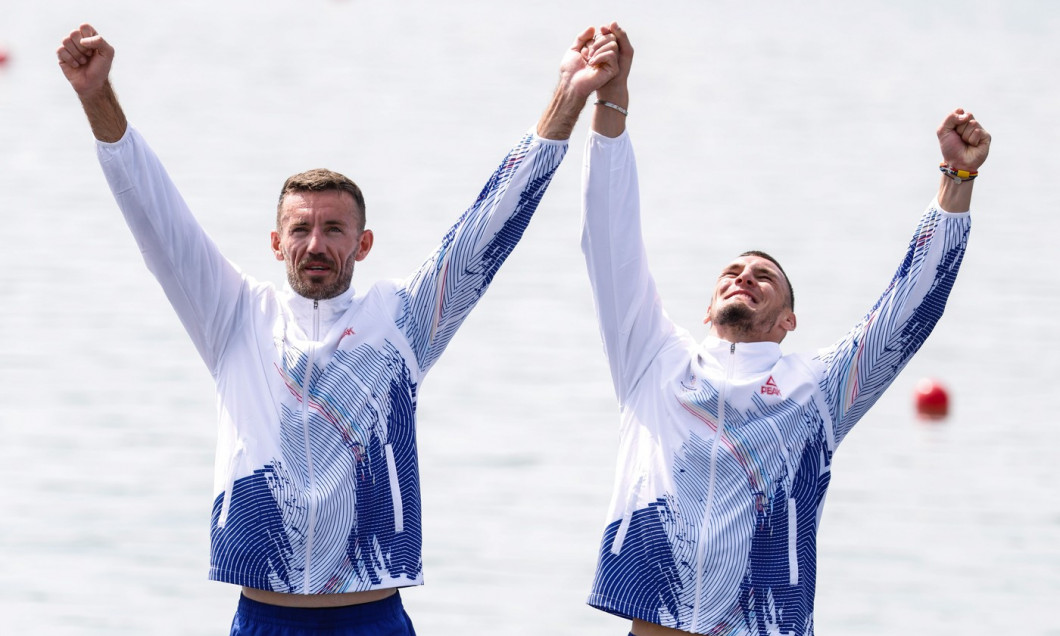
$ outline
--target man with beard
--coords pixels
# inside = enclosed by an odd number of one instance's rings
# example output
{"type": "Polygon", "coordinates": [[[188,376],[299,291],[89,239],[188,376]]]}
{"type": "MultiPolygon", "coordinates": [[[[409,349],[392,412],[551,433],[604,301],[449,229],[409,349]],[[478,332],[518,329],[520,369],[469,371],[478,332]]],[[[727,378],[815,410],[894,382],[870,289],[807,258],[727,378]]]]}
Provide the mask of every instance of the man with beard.
{"type": "Polygon", "coordinates": [[[57,52],[61,69],[80,99],[96,139],[101,168],[151,270],[156,275],[217,384],[220,421],[211,534],[211,579],[242,586],[243,592],[232,627],[232,634],[413,634],[396,588],[422,584],[420,496],[415,421],[418,387],[521,236],[567,148],[567,140],[588,96],[617,72],[615,37],[584,30],[564,56],[557,88],[537,127],[518,142],[432,255],[406,280],[381,282],[359,292],[350,287],[355,263],[369,255],[374,236],[365,226],[365,199],[353,181],[333,171],[314,170],[290,177],[281,190],[270,248],[287,269],[289,288],[281,290],[252,279],[226,260],[196,221],[156,156],[127,121],[108,80],[114,49],[87,23],[68,35],[57,52]]]}
{"type": "Polygon", "coordinates": [[[864,318],[834,344],[813,354],[782,354],[779,344],[796,326],[793,289],[778,261],[761,251],[747,251],[726,266],[716,281],[706,317],[710,335],[700,343],[666,317],[650,272],[641,236],[637,174],[626,122],[629,95],[627,85],[633,54],[627,35],[614,24],[602,31],[617,36],[620,68],[615,78],[598,90],[584,172],[584,227],[582,241],[604,343],[621,412],[619,466],[589,604],[632,621],[631,633],[640,636],[695,633],[736,635],[812,634],[816,560],[816,536],[835,448],[913,356],[941,316],[966,247],[973,180],[989,152],[990,136],[970,114],[959,109],[947,114],[937,131],[943,162],[939,192],[921,218],[895,275],[864,318]]]}

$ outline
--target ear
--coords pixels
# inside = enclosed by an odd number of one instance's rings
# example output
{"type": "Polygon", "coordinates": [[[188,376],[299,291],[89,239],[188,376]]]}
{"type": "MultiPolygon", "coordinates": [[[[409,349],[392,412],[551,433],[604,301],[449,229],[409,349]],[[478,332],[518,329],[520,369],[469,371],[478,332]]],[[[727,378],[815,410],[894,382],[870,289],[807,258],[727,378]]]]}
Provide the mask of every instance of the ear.
{"type": "Polygon", "coordinates": [[[368,254],[374,243],[374,233],[369,229],[365,229],[361,234],[359,241],[358,249],[355,258],[356,261],[362,261],[368,254]]]}
{"type": "Polygon", "coordinates": [[[708,306],[706,313],[703,319],[703,324],[710,324],[711,320],[711,312],[712,306],[708,306]]]}
{"type": "Polygon", "coordinates": [[[271,247],[275,257],[279,261],[285,260],[283,251],[281,246],[279,233],[275,231],[270,232],[271,243],[271,247]]]}
{"type": "Polygon", "coordinates": [[[796,315],[791,310],[786,310],[779,319],[778,324],[786,332],[790,332],[795,330],[797,325],[796,315]]]}

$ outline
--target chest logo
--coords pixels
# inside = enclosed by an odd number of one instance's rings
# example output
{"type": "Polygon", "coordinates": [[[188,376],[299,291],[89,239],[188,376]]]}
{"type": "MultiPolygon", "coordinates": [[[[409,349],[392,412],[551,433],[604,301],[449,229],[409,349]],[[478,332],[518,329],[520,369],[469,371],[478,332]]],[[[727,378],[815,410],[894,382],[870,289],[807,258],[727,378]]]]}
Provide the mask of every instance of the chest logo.
{"type": "Polygon", "coordinates": [[[766,383],[760,387],[760,393],[766,395],[773,395],[779,397],[781,396],[781,392],[774,380],[772,376],[770,376],[766,383]]]}

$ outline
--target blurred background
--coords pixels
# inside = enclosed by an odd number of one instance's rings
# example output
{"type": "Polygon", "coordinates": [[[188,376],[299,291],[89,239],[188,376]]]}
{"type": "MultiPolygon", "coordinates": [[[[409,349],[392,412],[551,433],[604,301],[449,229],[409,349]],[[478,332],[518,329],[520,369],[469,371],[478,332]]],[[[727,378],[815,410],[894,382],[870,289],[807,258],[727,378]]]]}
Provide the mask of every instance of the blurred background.
{"type": "MultiPolygon", "coordinates": [[[[763,248],[784,262],[798,294],[799,329],[784,343],[788,351],[817,349],[839,337],[866,311],[889,280],[938,181],[936,127],[947,111],[960,105],[974,112],[996,139],[976,188],[971,246],[945,316],[923,350],[839,449],[819,540],[816,622],[820,634],[1060,634],[1060,502],[1055,483],[1060,431],[1055,410],[1060,292],[1057,276],[1057,123],[1060,4],[1037,2],[890,3],[568,0],[505,5],[482,1],[235,0],[170,3],[0,0],[0,395],[0,634],[226,634],[239,590],[207,580],[215,415],[212,381],[144,265],[101,176],[85,117],[56,64],[55,49],[72,27],[91,21],[118,50],[111,78],[131,121],[153,145],[200,220],[228,256],[256,278],[284,282],[267,246],[279,187],[288,174],[315,167],[338,169],[362,185],[376,242],[371,257],[358,265],[354,285],[408,274],[426,257],[514,142],[535,123],[552,93],[562,52],[584,26],[619,20],[636,47],[629,126],[639,158],[647,250],[667,308],[674,319],[703,337],[702,319],[718,269],[741,250],[763,248]],[[952,400],[949,418],[929,423],[914,413],[914,385],[925,376],[945,384],[952,400]]],[[[613,478],[617,414],[579,249],[580,164],[588,117],[582,117],[569,152],[521,245],[421,389],[420,427],[426,585],[402,594],[420,634],[625,635],[628,623],[585,606],[613,478]]]]}

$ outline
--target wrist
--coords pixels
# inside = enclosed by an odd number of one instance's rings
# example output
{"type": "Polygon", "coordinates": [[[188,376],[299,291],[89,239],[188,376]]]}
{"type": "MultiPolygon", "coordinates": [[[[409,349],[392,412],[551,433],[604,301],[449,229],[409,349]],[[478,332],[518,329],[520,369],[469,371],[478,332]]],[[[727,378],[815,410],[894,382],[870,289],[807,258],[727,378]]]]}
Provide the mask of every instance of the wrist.
{"type": "Polygon", "coordinates": [[[623,86],[615,89],[601,89],[596,91],[596,96],[599,100],[611,103],[628,110],[629,98],[629,93],[627,87],[623,86]]]}
{"type": "Polygon", "coordinates": [[[624,107],[614,103],[600,99],[597,99],[593,105],[601,107],[609,108],[623,116],[628,116],[629,114],[628,109],[624,107]]]}
{"type": "Polygon", "coordinates": [[[958,181],[944,174],[940,181],[939,189],[936,197],[940,208],[947,212],[965,212],[970,210],[971,195],[975,183],[971,180],[958,181]]]}
{"type": "Polygon", "coordinates": [[[568,139],[581,112],[584,107],[588,95],[582,95],[567,82],[561,81],[544,113],[538,122],[537,133],[542,138],[554,140],[564,140],[568,139]]]}
{"type": "Polygon", "coordinates": [[[626,129],[626,121],[629,113],[625,106],[608,101],[601,97],[594,102],[591,127],[593,131],[608,137],[615,138],[620,136],[626,129]]]}
{"type": "Polygon", "coordinates": [[[98,140],[109,143],[118,142],[124,135],[128,125],[124,113],[112,88],[109,81],[104,83],[100,89],[84,93],[78,93],[81,103],[94,135],[98,140]]]}
{"type": "Polygon", "coordinates": [[[959,184],[965,181],[973,181],[978,175],[978,171],[974,169],[970,170],[957,167],[953,164],[944,161],[939,166],[940,171],[947,177],[959,184]]]}

